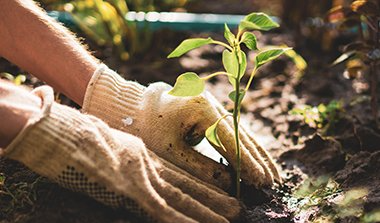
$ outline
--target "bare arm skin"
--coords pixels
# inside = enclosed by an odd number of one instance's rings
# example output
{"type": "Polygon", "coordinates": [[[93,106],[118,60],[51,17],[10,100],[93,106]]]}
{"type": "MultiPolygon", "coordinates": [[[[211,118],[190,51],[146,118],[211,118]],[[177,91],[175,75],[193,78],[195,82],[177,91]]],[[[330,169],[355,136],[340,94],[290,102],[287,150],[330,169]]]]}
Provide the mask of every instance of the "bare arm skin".
{"type": "Polygon", "coordinates": [[[68,30],[53,20],[31,0],[0,0],[0,55],[25,70],[31,73],[41,80],[43,80],[57,90],[63,93],[80,105],[82,105],[85,92],[88,83],[92,75],[99,63],[79,42],[68,30]]]}

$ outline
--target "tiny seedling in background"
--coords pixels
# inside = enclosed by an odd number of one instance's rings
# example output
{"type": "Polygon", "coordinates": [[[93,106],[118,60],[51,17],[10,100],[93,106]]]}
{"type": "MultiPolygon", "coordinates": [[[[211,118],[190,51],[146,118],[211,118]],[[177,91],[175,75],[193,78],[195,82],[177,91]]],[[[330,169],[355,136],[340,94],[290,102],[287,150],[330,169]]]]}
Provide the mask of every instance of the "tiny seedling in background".
{"type": "Polygon", "coordinates": [[[294,115],[298,115],[302,116],[304,122],[311,127],[316,129],[320,129],[323,135],[327,135],[333,133],[336,123],[340,120],[342,111],[344,111],[343,106],[343,102],[341,101],[332,100],[331,102],[326,105],[322,103],[317,106],[313,106],[307,105],[302,108],[295,108],[290,111],[289,110],[289,114],[294,115]]]}
{"type": "MultiPolygon", "coordinates": [[[[191,50],[209,44],[215,44],[223,46],[225,49],[222,54],[222,61],[225,70],[213,73],[205,77],[199,77],[195,72],[186,72],[178,77],[173,89],[168,94],[182,97],[199,95],[204,91],[205,85],[205,81],[217,75],[226,75],[234,89],[228,96],[234,102],[234,106],[232,114],[234,126],[236,151],[236,189],[237,187],[236,196],[240,197],[240,181],[241,161],[239,131],[239,126],[241,102],[249,88],[256,73],[259,68],[268,62],[275,59],[290,49],[286,47],[274,47],[264,50],[257,49],[257,41],[256,36],[250,31],[254,30],[267,31],[280,26],[267,15],[263,13],[251,13],[244,18],[239,24],[238,31],[236,35],[232,33],[227,25],[225,26],[224,36],[228,43],[214,40],[211,38],[196,38],[184,40],[167,58],[179,57],[191,50]],[[244,44],[248,49],[257,51],[254,67],[251,73],[247,84],[245,88],[241,88],[241,80],[245,73],[247,65],[247,56],[241,49],[241,44],[244,44]]],[[[224,115],[206,130],[206,137],[213,146],[224,148],[217,135],[218,123],[223,119],[227,117],[224,115]]]]}

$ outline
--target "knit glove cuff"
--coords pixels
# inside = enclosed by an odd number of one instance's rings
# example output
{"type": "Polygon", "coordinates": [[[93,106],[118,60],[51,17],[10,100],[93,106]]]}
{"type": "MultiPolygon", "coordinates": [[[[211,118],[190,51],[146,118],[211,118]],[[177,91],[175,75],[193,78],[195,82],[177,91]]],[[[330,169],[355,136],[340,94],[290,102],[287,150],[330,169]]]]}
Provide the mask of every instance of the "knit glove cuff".
{"type": "Polygon", "coordinates": [[[143,94],[146,88],[135,81],[127,81],[115,72],[108,68],[108,67],[102,63],[94,73],[87,87],[84,100],[82,111],[95,116],[107,122],[107,124],[113,128],[119,129],[131,133],[135,133],[136,130],[131,127],[131,125],[137,118],[140,111],[139,107],[142,100],[143,94]]]}
{"type": "Polygon", "coordinates": [[[3,155],[9,158],[17,160],[24,162],[28,166],[34,166],[38,169],[35,169],[36,172],[42,172],[49,177],[56,176],[55,171],[49,168],[45,169],[46,167],[50,167],[50,165],[43,165],[42,158],[43,154],[39,152],[44,149],[52,142],[45,142],[41,143],[40,137],[46,135],[46,131],[50,134],[54,129],[54,124],[56,121],[61,119],[60,114],[57,118],[52,113],[52,107],[54,100],[52,89],[48,87],[43,86],[34,90],[33,93],[41,97],[42,103],[41,113],[29,118],[23,129],[21,131],[5,150],[3,150],[3,155]],[[34,156],[30,156],[30,154],[35,152],[34,150],[39,151],[34,156]],[[24,148],[28,148],[28,150],[24,152],[24,148]],[[48,117],[52,115],[49,119],[48,117]]]}
{"type": "Polygon", "coordinates": [[[68,107],[55,103],[54,102],[53,90],[50,87],[44,86],[34,90],[33,93],[41,97],[42,101],[42,113],[30,118],[24,128],[4,151],[4,155],[12,159],[20,161],[38,173],[51,178],[56,179],[63,171],[62,167],[71,166],[69,162],[72,160],[70,156],[82,155],[78,148],[85,147],[82,145],[78,145],[80,137],[89,138],[97,128],[88,117],[82,115],[77,111],[68,107]],[[55,149],[58,145],[62,145],[62,149],[55,149]],[[70,152],[76,153],[76,155],[70,154],[70,152]]]}

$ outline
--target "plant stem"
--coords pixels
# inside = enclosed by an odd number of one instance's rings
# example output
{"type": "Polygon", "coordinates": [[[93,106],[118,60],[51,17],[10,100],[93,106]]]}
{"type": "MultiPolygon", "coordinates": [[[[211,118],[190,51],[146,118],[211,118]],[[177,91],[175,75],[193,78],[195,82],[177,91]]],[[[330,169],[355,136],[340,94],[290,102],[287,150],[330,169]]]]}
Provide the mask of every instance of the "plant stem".
{"type": "Polygon", "coordinates": [[[228,49],[232,52],[233,50],[234,49],[230,47],[230,46],[223,42],[214,40],[211,42],[214,44],[221,45],[228,49]]]}
{"type": "MultiPolygon", "coordinates": [[[[239,198],[240,196],[240,185],[241,165],[241,159],[239,133],[239,126],[240,106],[239,102],[240,94],[240,82],[239,84],[240,76],[240,63],[238,63],[238,76],[235,81],[235,98],[233,114],[234,131],[235,135],[236,155],[236,197],[239,198]]],[[[238,57],[239,50],[238,52],[235,48],[235,56],[238,57]]]]}
{"type": "MultiPolygon", "coordinates": [[[[233,116],[234,130],[235,134],[236,154],[237,163],[236,170],[236,197],[239,198],[240,196],[240,182],[241,162],[240,146],[239,133],[239,120],[238,122],[239,116],[239,107],[238,100],[235,100],[234,107],[233,116]]],[[[236,97],[234,98],[239,98],[240,96],[239,89],[239,85],[238,81],[236,81],[235,87],[236,97]]]]}
{"type": "Polygon", "coordinates": [[[207,80],[211,78],[219,75],[225,75],[235,78],[234,76],[226,72],[220,71],[221,72],[216,72],[209,75],[205,77],[203,77],[200,79],[207,80]]]}
{"type": "Polygon", "coordinates": [[[246,86],[245,91],[248,91],[249,88],[253,79],[253,77],[254,77],[257,70],[257,68],[255,64],[253,71],[251,73],[250,78],[246,86]]]}
{"type": "Polygon", "coordinates": [[[244,31],[244,29],[242,30],[239,29],[238,33],[237,34],[236,38],[239,43],[241,42],[240,38],[244,31]]]}

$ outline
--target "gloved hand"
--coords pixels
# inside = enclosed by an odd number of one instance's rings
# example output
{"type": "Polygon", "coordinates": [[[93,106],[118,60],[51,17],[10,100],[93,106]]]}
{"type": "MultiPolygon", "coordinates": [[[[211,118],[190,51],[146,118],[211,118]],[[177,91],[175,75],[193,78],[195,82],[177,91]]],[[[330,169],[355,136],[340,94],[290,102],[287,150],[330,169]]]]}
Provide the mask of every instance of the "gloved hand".
{"type": "MultiPolygon", "coordinates": [[[[209,92],[204,92],[201,96],[193,97],[177,97],[167,94],[171,87],[164,83],[155,83],[146,88],[135,82],[125,80],[102,64],[95,72],[87,88],[83,107],[84,111],[100,118],[114,128],[127,132],[142,138],[146,145],[158,155],[206,182],[211,183],[225,189],[230,186],[231,180],[224,166],[205,157],[192,148],[193,144],[202,138],[206,129],[227,112],[217,100],[209,92]]],[[[247,183],[258,187],[273,184],[274,180],[281,181],[278,170],[270,156],[254,139],[244,128],[240,128],[241,148],[241,177],[247,183]]],[[[226,150],[221,149],[217,151],[226,158],[234,168],[236,163],[234,136],[232,118],[225,118],[218,126],[218,135],[226,150]]]]}
{"type": "Polygon", "coordinates": [[[6,157],[20,161],[34,171],[55,181],[66,188],[85,193],[97,200],[113,207],[123,207],[146,218],[151,221],[166,222],[226,222],[237,217],[241,208],[237,200],[215,190],[201,182],[193,179],[168,163],[162,163],[156,155],[148,150],[140,139],[129,134],[110,128],[99,119],[89,115],[84,115],[73,109],[53,102],[54,99],[52,89],[48,87],[41,87],[33,92],[42,98],[42,110],[29,119],[28,123],[24,128],[4,151],[0,150],[6,157]]]}

